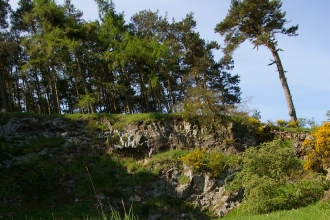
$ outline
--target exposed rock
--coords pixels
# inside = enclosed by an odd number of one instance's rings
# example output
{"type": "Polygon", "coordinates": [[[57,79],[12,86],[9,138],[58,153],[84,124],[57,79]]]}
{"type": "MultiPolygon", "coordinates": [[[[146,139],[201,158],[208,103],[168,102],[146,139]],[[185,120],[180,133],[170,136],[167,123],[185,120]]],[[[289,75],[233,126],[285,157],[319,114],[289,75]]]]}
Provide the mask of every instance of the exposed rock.
{"type": "Polygon", "coordinates": [[[157,220],[161,218],[161,213],[157,213],[153,214],[149,214],[148,220],[157,220]]]}
{"type": "Polygon", "coordinates": [[[178,198],[182,199],[186,199],[190,197],[191,195],[191,184],[183,184],[185,185],[180,185],[175,189],[177,194],[176,195],[178,198]]]}
{"type": "Polygon", "coordinates": [[[325,202],[329,201],[330,199],[330,190],[326,191],[325,190],[324,195],[322,201],[325,202]]]}
{"type": "MultiPolygon", "coordinates": [[[[63,166],[74,163],[77,155],[93,155],[110,154],[116,151],[119,155],[140,158],[147,158],[164,151],[172,149],[193,148],[198,147],[221,151],[225,153],[237,153],[257,143],[253,136],[247,132],[240,132],[232,123],[214,128],[209,125],[202,125],[182,120],[173,120],[132,124],[127,126],[123,129],[119,130],[112,126],[109,121],[102,119],[96,123],[106,125],[106,130],[89,129],[87,121],[82,120],[74,121],[62,118],[50,119],[20,118],[22,119],[10,119],[7,123],[0,125],[0,136],[13,145],[19,146],[37,137],[63,137],[64,141],[61,147],[66,151],[56,156],[60,158],[59,163],[63,166]],[[227,144],[226,139],[235,140],[236,144],[227,144]],[[74,152],[69,151],[74,146],[74,152]]],[[[216,180],[210,178],[204,174],[194,174],[187,166],[182,170],[175,167],[162,171],[162,177],[143,187],[137,185],[133,189],[121,189],[129,191],[133,191],[127,203],[134,201],[144,203],[148,198],[168,194],[193,203],[197,210],[209,210],[219,216],[240,204],[240,198],[226,195],[224,183],[229,171],[216,180]],[[181,185],[178,180],[180,175],[186,175],[190,179],[189,183],[181,185]]],[[[27,157],[47,154],[52,157],[52,150],[45,148],[39,151],[23,156],[17,156],[1,161],[0,170],[21,164],[27,157]]],[[[80,203],[83,199],[74,196],[76,181],[74,177],[65,184],[67,194],[72,196],[73,202],[80,203]]],[[[97,195],[106,208],[110,199],[112,207],[120,207],[121,201],[115,198],[111,199],[104,195],[97,195]]],[[[11,204],[15,209],[19,208],[20,201],[9,201],[1,197],[0,205],[11,204]]],[[[175,213],[175,219],[188,219],[191,217],[184,213],[175,213]]],[[[149,219],[161,219],[161,213],[149,214],[149,219]]]]}
{"type": "Polygon", "coordinates": [[[150,157],[155,154],[170,149],[175,149],[185,147],[194,147],[198,146],[202,148],[216,149],[226,153],[236,153],[256,144],[256,142],[251,134],[238,132],[231,122],[226,125],[218,127],[216,130],[211,127],[201,126],[196,122],[195,124],[184,120],[173,120],[144,123],[139,123],[126,126],[123,130],[118,130],[111,126],[110,122],[104,119],[99,122],[108,127],[108,130],[104,131],[88,129],[88,122],[83,120],[73,121],[61,118],[49,119],[21,118],[20,119],[11,119],[6,123],[0,126],[0,135],[13,144],[20,145],[31,139],[41,136],[46,137],[55,137],[53,136],[63,137],[66,141],[63,146],[75,145],[79,146],[78,153],[81,154],[87,153],[83,146],[87,146],[97,152],[110,153],[114,150],[118,150],[124,154],[133,155],[142,158],[146,155],[150,157]],[[244,143],[244,147],[240,144],[227,144],[225,139],[231,139],[238,143],[244,143]]]}
{"type": "Polygon", "coordinates": [[[327,171],[326,180],[329,181],[330,181],[330,167],[325,171],[327,171]]]}

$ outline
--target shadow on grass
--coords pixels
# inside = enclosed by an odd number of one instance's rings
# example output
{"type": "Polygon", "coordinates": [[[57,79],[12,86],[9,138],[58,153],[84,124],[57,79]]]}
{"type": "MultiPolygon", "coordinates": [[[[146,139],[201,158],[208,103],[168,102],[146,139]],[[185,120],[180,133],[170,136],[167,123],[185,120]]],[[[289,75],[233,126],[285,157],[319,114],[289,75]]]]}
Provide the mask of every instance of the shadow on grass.
{"type": "Polygon", "coordinates": [[[66,161],[68,158],[60,154],[55,154],[51,156],[47,154],[27,158],[20,164],[1,169],[0,176],[0,188],[1,192],[0,201],[0,216],[4,219],[101,219],[100,215],[103,209],[106,215],[111,212],[112,208],[122,214],[133,204],[133,209],[134,215],[139,216],[140,219],[145,219],[154,213],[161,213],[162,216],[171,219],[172,213],[191,213],[195,212],[192,206],[177,198],[167,195],[162,195],[158,197],[148,196],[143,201],[133,201],[131,196],[135,194],[135,188],[138,186],[143,189],[148,189],[148,184],[155,180],[159,180],[158,175],[150,172],[140,164],[131,160],[120,159],[115,155],[101,155],[97,156],[81,155],[66,161]],[[90,179],[92,179],[96,194],[95,193],[90,179]],[[90,175],[86,172],[86,166],[90,175]],[[99,199],[101,203],[97,203],[99,199]]]}

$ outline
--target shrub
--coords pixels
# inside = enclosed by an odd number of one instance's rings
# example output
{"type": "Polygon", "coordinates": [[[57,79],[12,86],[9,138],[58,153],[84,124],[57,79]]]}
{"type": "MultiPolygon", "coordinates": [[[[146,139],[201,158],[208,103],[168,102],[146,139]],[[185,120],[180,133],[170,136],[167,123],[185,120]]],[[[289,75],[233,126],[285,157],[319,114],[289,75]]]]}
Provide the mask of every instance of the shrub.
{"type": "Polygon", "coordinates": [[[226,163],[227,158],[221,153],[212,152],[212,153],[206,155],[206,162],[207,166],[206,169],[210,175],[211,178],[217,178],[223,173],[226,163]]]}
{"type": "Polygon", "coordinates": [[[263,144],[258,147],[249,149],[244,152],[242,156],[242,160],[241,171],[237,172],[234,179],[230,185],[229,189],[232,190],[244,189],[245,196],[241,208],[243,212],[255,214],[265,213],[278,210],[297,208],[304,206],[316,201],[322,196],[325,183],[323,179],[316,175],[307,177],[304,173],[303,167],[299,159],[293,154],[291,146],[280,140],[276,140],[271,142],[263,144]]]}
{"type": "Polygon", "coordinates": [[[305,170],[321,171],[330,167],[330,123],[326,122],[318,128],[317,129],[316,131],[311,134],[311,137],[304,139],[306,140],[302,143],[304,147],[309,148],[309,151],[307,155],[307,159],[305,164],[304,165],[305,170]]]}
{"type": "Polygon", "coordinates": [[[317,201],[322,197],[324,190],[324,181],[320,178],[311,179],[305,180],[300,180],[293,184],[282,184],[273,179],[266,176],[260,177],[254,176],[246,187],[245,190],[245,200],[242,205],[241,209],[248,213],[254,214],[258,214],[267,213],[279,210],[285,210],[294,209],[306,206],[317,201]]]}
{"type": "Polygon", "coordinates": [[[280,119],[276,121],[276,124],[280,127],[286,127],[288,124],[288,122],[282,119],[280,119]]]}
{"type": "Polygon", "coordinates": [[[221,153],[216,152],[206,153],[206,149],[200,150],[202,149],[197,148],[195,150],[180,159],[186,164],[186,165],[193,169],[194,172],[205,172],[209,174],[211,178],[218,178],[222,173],[225,167],[227,158],[221,153]]]}
{"type": "Polygon", "coordinates": [[[297,121],[290,121],[289,123],[288,121],[287,127],[292,128],[298,128],[299,126],[299,122],[297,121]]]}
{"type": "Polygon", "coordinates": [[[261,122],[259,122],[261,121],[255,118],[249,117],[247,121],[247,125],[250,131],[257,135],[262,135],[263,133],[263,126],[261,122]]]}
{"type": "Polygon", "coordinates": [[[204,158],[206,150],[207,149],[202,149],[196,148],[196,149],[187,155],[181,158],[184,164],[185,164],[193,169],[193,171],[200,171],[204,169],[205,169],[206,165],[205,160],[204,162],[204,158]]]}

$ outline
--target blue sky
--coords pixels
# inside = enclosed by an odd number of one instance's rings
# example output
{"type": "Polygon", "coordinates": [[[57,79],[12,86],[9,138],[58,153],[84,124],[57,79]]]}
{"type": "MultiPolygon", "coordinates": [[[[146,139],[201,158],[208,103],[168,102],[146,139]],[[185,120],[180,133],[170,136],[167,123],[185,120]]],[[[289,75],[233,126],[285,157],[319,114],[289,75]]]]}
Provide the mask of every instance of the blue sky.
{"type": "MultiPolygon", "coordinates": [[[[277,36],[279,47],[284,50],[280,55],[284,67],[296,110],[298,118],[314,118],[318,124],[327,119],[325,115],[330,108],[330,12],[330,0],[282,0],[282,8],[286,13],[287,20],[291,21],[287,26],[299,24],[298,37],[277,36]]],[[[236,50],[233,57],[235,64],[234,72],[242,76],[240,85],[243,98],[250,100],[247,104],[250,109],[258,109],[261,113],[262,121],[282,119],[289,120],[288,111],[285,100],[284,93],[279,80],[275,65],[268,66],[272,57],[270,51],[263,47],[253,50],[253,46],[247,41],[236,50]]],[[[223,46],[223,40],[219,34],[214,33],[214,27],[226,17],[230,4],[230,0],[206,0],[202,1],[194,0],[114,0],[117,12],[124,12],[127,23],[133,14],[145,9],[153,11],[159,10],[159,14],[164,16],[166,11],[170,20],[173,16],[177,22],[193,11],[197,26],[197,30],[204,40],[214,40],[223,46]]],[[[98,19],[97,7],[93,0],[72,0],[73,4],[79,9],[83,11],[85,20],[94,20],[98,19]]],[[[219,51],[215,51],[215,58],[219,60],[223,54],[219,51]]],[[[18,0],[10,0],[11,4],[15,7],[18,0]]],[[[57,0],[59,4],[65,0],[57,0]]]]}

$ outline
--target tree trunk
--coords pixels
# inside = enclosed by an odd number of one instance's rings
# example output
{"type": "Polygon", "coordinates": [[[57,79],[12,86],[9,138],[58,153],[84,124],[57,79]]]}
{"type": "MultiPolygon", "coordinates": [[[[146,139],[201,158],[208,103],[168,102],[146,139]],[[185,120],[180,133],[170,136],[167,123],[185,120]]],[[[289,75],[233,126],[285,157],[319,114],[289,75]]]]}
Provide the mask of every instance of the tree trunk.
{"type": "MultiPolygon", "coordinates": [[[[90,94],[89,88],[86,81],[85,70],[82,66],[81,61],[80,63],[80,58],[79,58],[77,53],[75,54],[78,65],[78,67],[81,77],[84,88],[86,95],[89,94],[90,94]]],[[[91,111],[91,113],[95,113],[93,104],[88,104],[87,109],[88,107],[88,112],[91,111]]]]}
{"type": "Polygon", "coordinates": [[[1,70],[0,77],[0,82],[1,96],[3,103],[4,110],[5,112],[9,112],[8,97],[7,92],[6,85],[3,75],[4,70],[2,67],[0,70],[1,70]]]}
{"type": "Polygon", "coordinates": [[[44,113],[42,103],[41,93],[40,89],[40,85],[37,73],[35,70],[32,70],[34,74],[36,84],[34,85],[36,85],[36,89],[38,98],[39,111],[41,112],[38,112],[42,114],[44,113]]]}
{"type": "Polygon", "coordinates": [[[127,108],[128,113],[131,114],[132,114],[132,101],[130,91],[131,87],[130,80],[130,76],[127,70],[124,67],[123,71],[125,79],[124,83],[125,85],[125,104],[127,108]]]}
{"type": "Polygon", "coordinates": [[[285,76],[285,72],[282,65],[280,58],[276,49],[274,45],[270,45],[269,48],[271,51],[278,69],[279,75],[280,80],[283,88],[287,104],[289,112],[289,115],[291,119],[291,121],[296,122],[297,120],[296,112],[294,106],[291,93],[290,92],[286,77],[285,76]]]}

